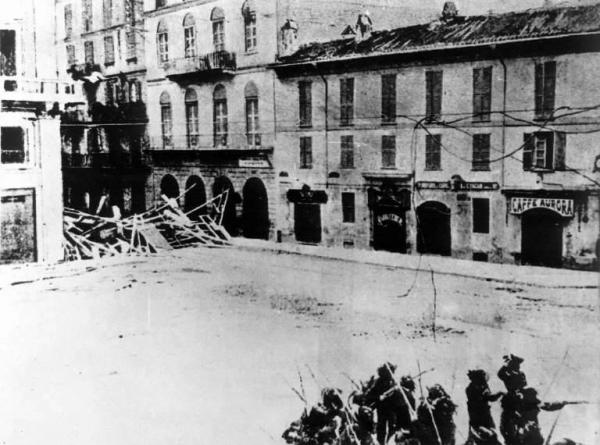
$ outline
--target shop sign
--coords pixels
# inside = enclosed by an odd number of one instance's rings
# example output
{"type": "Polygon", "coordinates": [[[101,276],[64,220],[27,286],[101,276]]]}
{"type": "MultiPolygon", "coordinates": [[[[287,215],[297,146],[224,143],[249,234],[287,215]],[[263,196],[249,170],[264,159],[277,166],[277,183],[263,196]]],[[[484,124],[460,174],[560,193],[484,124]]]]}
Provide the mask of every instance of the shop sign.
{"type": "MultiPolygon", "coordinates": [[[[456,191],[495,191],[500,189],[499,184],[496,182],[456,182],[455,185],[456,191]]],[[[451,190],[451,181],[418,181],[416,184],[416,188],[422,190],[451,190]]]]}
{"type": "Polygon", "coordinates": [[[384,214],[378,215],[377,219],[377,223],[380,225],[387,221],[391,221],[395,222],[399,224],[402,224],[403,220],[401,216],[397,214],[391,213],[388,213],[384,214]]]}
{"type": "Polygon", "coordinates": [[[510,203],[510,213],[515,214],[521,214],[529,209],[540,208],[552,210],[565,217],[574,217],[574,203],[572,199],[546,198],[518,197],[512,197],[510,203]]]}
{"type": "Polygon", "coordinates": [[[269,168],[270,166],[268,161],[263,159],[239,159],[239,167],[244,168],[269,168]]]}

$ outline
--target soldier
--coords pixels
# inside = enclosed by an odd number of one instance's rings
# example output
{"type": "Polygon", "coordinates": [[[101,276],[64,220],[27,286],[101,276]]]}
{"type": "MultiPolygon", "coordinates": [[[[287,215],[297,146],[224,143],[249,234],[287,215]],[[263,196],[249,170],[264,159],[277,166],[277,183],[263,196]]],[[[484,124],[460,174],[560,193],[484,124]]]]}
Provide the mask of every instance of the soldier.
{"type": "Polygon", "coordinates": [[[312,408],[307,415],[305,411],[300,420],[292,423],[282,436],[288,444],[325,445],[333,445],[339,439],[341,430],[343,425],[343,402],[340,397],[340,390],[332,388],[324,388],[321,393],[322,401],[312,408]]]}
{"type": "Polygon", "coordinates": [[[539,400],[537,396],[537,392],[534,388],[528,387],[520,391],[521,396],[518,411],[519,416],[517,426],[517,443],[520,445],[543,445],[544,441],[539,424],[538,417],[540,410],[551,411],[555,411],[561,409],[565,406],[566,402],[544,403],[539,400]]]}
{"type": "Polygon", "coordinates": [[[500,425],[500,431],[504,439],[505,445],[518,445],[518,423],[519,419],[520,391],[526,387],[527,383],[525,374],[520,370],[520,366],[524,359],[514,355],[510,354],[503,357],[505,363],[498,372],[498,376],[504,383],[507,391],[502,398],[501,402],[502,410],[500,425]]]}
{"type": "Polygon", "coordinates": [[[375,407],[377,415],[376,433],[379,444],[385,445],[390,437],[393,435],[397,428],[398,409],[400,402],[398,398],[400,394],[393,394],[388,397],[383,396],[396,386],[393,374],[396,370],[396,366],[390,363],[385,363],[377,369],[377,377],[371,379],[363,393],[362,402],[366,405],[375,407]]]}
{"type": "Polygon", "coordinates": [[[454,445],[456,427],[453,418],[457,406],[453,402],[441,385],[436,384],[428,389],[428,394],[427,399],[422,401],[417,411],[417,415],[418,419],[416,427],[416,434],[422,444],[433,445],[437,444],[444,445],[454,445]]]}
{"type": "Polygon", "coordinates": [[[468,413],[469,415],[469,434],[468,439],[465,445],[500,445],[495,428],[495,424],[491,415],[489,403],[497,400],[501,397],[503,393],[499,392],[492,394],[488,384],[489,375],[483,370],[469,370],[467,374],[471,382],[466,389],[468,413]]]}

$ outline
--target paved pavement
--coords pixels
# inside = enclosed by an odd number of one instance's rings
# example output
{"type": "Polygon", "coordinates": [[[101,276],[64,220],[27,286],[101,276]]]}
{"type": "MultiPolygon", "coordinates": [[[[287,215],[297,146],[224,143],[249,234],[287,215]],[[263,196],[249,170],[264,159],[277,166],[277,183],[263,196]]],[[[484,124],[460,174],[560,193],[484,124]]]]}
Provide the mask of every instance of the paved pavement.
{"type": "Polygon", "coordinates": [[[412,270],[422,269],[431,270],[437,273],[461,277],[466,277],[498,282],[549,288],[581,289],[588,288],[598,288],[600,284],[600,274],[596,272],[515,265],[478,262],[445,257],[425,255],[421,257],[417,255],[407,255],[378,251],[338,248],[288,243],[275,243],[270,241],[235,238],[234,242],[236,247],[248,250],[269,251],[331,259],[412,270]]]}

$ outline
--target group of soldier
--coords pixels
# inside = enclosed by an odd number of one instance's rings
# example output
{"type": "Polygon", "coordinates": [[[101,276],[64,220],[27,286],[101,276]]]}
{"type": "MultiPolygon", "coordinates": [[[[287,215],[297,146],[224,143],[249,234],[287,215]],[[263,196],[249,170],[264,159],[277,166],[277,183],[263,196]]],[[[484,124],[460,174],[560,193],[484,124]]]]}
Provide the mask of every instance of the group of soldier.
{"type": "MultiPolygon", "coordinates": [[[[407,375],[397,379],[395,375],[396,367],[390,363],[385,363],[377,369],[377,374],[365,383],[352,383],[357,387],[344,402],[341,390],[334,388],[324,388],[321,394],[321,402],[309,409],[305,409],[300,419],[292,423],[282,436],[288,444],[299,445],[456,445],[454,419],[457,406],[441,385],[436,384],[428,388],[424,396],[419,373],[418,377],[420,396],[418,404],[415,395],[416,384],[413,377],[407,375]]],[[[544,403],[539,400],[535,389],[527,386],[526,377],[520,366],[524,359],[511,354],[503,357],[504,363],[497,375],[507,388],[505,392],[492,393],[488,384],[488,374],[482,369],[470,370],[467,374],[470,381],[466,391],[469,420],[469,433],[465,445],[502,445],[491,413],[490,403],[500,400],[502,409],[499,429],[505,445],[546,445],[549,441],[544,442],[538,420],[539,410],[560,410],[568,402],[544,403]]],[[[577,445],[567,439],[554,445],[577,445]]]]}

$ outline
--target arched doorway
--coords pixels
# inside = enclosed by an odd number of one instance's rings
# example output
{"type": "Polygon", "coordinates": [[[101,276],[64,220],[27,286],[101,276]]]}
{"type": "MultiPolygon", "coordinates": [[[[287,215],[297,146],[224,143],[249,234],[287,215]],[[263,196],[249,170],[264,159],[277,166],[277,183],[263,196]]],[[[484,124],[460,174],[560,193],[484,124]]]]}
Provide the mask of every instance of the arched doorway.
{"type": "Polygon", "coordinates": [[[204,184],[201,178],[195,175],[193,175],[188,178],[184,189],[188,190],[185,197],[185,202],[184,209],[186,213],[191,212],[188,216],[192,219],[196,219],[201,215],[205,214],[207,210],[206,206],[199,209],[197,208],[206,202],[206,193],[204,184]]]}
{"type": "Polygon", "coordinates": [[[373,246],[375,250],[381,250],[399,253],[406,253],[406,227],[404,215],[390,214],[377,216],[374,232],[373,241],[373,246]]]}
{"type": "Polygon", "coordinates": [[[522,263],[527,264],[554,267],[562,267],[563,218],[557,213],[549,209],[535,208],[527,211],[523,213],[521,222],[522,236],[521,243],[522,263]]]}
{"type": "Polygon", "coordinates": [[[440,202],[434,201],[429,201],[420,205],[417,209],[417,250],[419,253],[440,255],[447,256],[451,255],[451,247],[450,210],[447,206],[440,202]]]}
{"type": "Polygon", "coordinates": [[[176,179],[170,174],[166,174],[162,179],[160,185],[160,191],[161,195],[165,195],[169,198],[176,198],[180,195],[178,183],[176,179]]]}
{"type": "Polygon", "coordinates": [[[254,177],[247,180],[243,189],[243,207],[242,220],[243,234],[245,238],[268,239],[269,233],[268,199],[266,189],[263,183],[259,178],[254,177]]]}
{"type": "Polygon", "coordinates": [[[237,197],[231,181],[226,176],[222,176],[215,179],[213,186],[213,196],[216,196],[222,193],[226,190],[229,190],[228,197],[224,212],[222,224],[229,233],[229,234],[234,236],[237,235],[237,216],[236,211],[237,197]]]}

